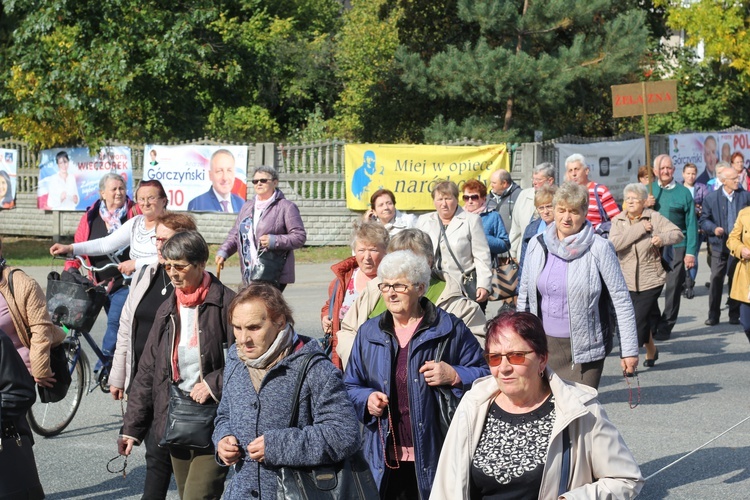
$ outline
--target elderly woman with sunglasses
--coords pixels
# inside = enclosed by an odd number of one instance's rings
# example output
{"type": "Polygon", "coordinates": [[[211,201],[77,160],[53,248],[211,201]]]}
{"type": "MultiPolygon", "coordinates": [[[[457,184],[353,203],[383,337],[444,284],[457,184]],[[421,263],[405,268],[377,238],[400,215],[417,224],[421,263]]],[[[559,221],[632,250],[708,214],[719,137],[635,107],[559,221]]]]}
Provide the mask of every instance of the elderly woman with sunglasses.
{"type": "Polygon", "coordinates": [[[492,375],[476,381],[459,405],[442,448],[431,496],[431,500],[446,500],[476,498],[537,498],[546,500],[565,499],[630,499],[637,495],[644,482],[637,464],[617,429],[609,420],[597,398],[597,391],[587,386],[563,381],[548,365],[547,339],[540,319],[529,313],[508,312],[500,314],[488,324],[485,353],[492,375]]]}
{"type": "Polygon", "coordinates": [[[478,215],[465,210],[458,205],[458,187],[453,181],[444,181],[436,184],[432,192],[433,201],[436,211],[419,217],[416,227],[429,234],[435,250],[435,267],[450,275],[463,284],[469,298],[480,303],[487,301],[491,284],[492,272],[490,268],[491,260],[490,250],[481,219],[478,215]]]}
{"type": "MultiPolygon", "coordinates": [[[[135,375],[158,310],[163,303],[172,297],[173,285],[164,267],[164,259],[161,253],[162,244],[178,232],[197,230],[195,220],[190,215],[178,212],[167,212],[156,219],[155,236],[152,237],[157,248],[158,262],[142,268],[133,278],[128,296],[123,308],[117,338],[117,344],[109,378],[110,392],[115,400],[121,400],[127,392],[135,375]]],[[[168,449],[158,446],[159,442],[154,439],[154,432],[148,432],[145,439],[146,455],[146,475],[143,490],[143,498],[149,499],[166,498],[172,474],[172,465],[168,449]]]]}
{"type": "MultiPolygon", "coordinates": [[[[208,245],[197,231],[177,232],[160,247],[164,265],[174,289],[158,310],[131,386],[118,447],[120,454],[129,455],[134,444],[141,444],[149,430],[155,443],[160,443],[165,433],[168,416],[168,405],[173,384],[186,396],[201,404],[217,404],[222,396],[225,349],[235,341],[228,314],[229,305],[236,294],[204,269],[209,255],[208,245]]],[[[221,498],[227,470],[216,463],[213,448],[202,451],[168,446],[180,498],[221,498]]]]}
{"type": "Polygon", "coordinates": [[[364,451],[382,498],[428,498],[444,437],[439,423],[438,386],[449,390],[459,398],[475,379],[488,373],[479,344],[461,320],[434,306],[424,295],[429,286],[431,271],[426,259],[409,251],[397,251],[386,255],[378,269],[379,286],[388,310],[365,322],[357,333],[345,373],[344,381],[360,421],[364,424],[365,443],[364,451]],[[436,356],[442,346],[442,359],[436,356]]]}
{"type": "Polygon", "coordinates": [[[475,179],[469,179],[463,186],[463,194],[464,208],[467,212],[476,214],[480,216],[490,250],[491,256],[493,259],[499,254],[510,251],[510,240],[499,213],[495,210],[488,210],[486,205],[487,189],[483,183],[475,179]]]}
{"type": "Polygon", "coordinates": [[[298,207],[292,202],[286,199],[278,186],[279,180],[277,171],[272,166],[259,166],[254,170],[252,182],[256,195],[243,205],[232,228],[224,242],[217,251],[215,262],[218,266],[222,266],[227,258],[239,250],[243,286],[248,285],[252,281],[251,273],[261,253],[270,252],[274,259],[284,259],[280,274],[269,280],[283,292],[287,284],[295,282],[295,267],[294,250],[304,247],[307,236],[298,207]]]}

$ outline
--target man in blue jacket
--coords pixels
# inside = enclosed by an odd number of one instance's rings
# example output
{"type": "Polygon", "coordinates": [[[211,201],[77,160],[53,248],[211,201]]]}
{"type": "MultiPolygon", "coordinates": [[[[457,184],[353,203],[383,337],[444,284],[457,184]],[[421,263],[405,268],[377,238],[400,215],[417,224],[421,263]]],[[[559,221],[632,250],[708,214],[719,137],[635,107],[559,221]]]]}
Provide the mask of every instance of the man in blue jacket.
{"type": "MultiPolygon", "coordinates": [[[[722,293],[726,274],[729,276],[729,288],[731,289],[733,276],[737,261],[730,253],[726,245],[727,238],[733,227],[739,210],[750,204],[750,194],[739,186],[739,174],[724,161],[716,165],[717,177],[722,184],[721,188],[708,194],[703,200],[702,211],[700,219],[700,227],[708,237],[708,241],[711,248],[711,269],[709,293],[709,312],[708,319],[704,322],[708,326],[713,326],[719,323],[722,293]]],[[[739,302],[729,298],[729,323],[735,325],[739,324],[739,302]]]]}
{"type": "Polygon", "coordinates": [[[225,149],[220,149],[213,154],[210,161],[209,178],[213,184],[207,192],[192,199],[188,205],[188,211],[208,211],[238,213],[244,203],[244,199],[231,192],[235,178],[235,160],[231,152],[225,149]]]}

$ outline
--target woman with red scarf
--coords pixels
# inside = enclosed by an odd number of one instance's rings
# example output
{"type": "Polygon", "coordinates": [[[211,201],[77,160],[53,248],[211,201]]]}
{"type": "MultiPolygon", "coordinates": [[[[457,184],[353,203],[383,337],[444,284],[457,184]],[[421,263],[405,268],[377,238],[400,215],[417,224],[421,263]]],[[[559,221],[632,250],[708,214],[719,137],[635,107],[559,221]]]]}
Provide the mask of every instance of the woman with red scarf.
{"type": "MultiPolygon", "coordinates": [[[[226,347],[234,343],[233,329],[229,321],[228,308],[235,293],[206,271],[205,267],[209,254],[208,246],[198,231],[186,231],[174,235],[162,245],[161,252],[174,292],[158,310],[134,379],[132,383],[121,435],[117,441],[120,454],[129,455],[134,445],[141,444],[150,426],[157,442],[161,441],[166,427],[171,383],[199,404],[218,404],[221,398],[226,347]]],[[[174,474],[181,498],[221,498],[227,470],[216,463],[213,447],[203,451],[169,447],[174,474]]]]}

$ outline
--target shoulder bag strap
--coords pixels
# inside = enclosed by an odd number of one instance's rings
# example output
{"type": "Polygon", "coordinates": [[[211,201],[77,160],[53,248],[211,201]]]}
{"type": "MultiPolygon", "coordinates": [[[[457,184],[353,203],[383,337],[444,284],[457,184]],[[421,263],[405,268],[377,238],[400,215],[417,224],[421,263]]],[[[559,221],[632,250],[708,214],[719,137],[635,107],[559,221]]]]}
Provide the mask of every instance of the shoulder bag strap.
{"type": "Polygon", "coordinates": [[[442,359],[444,352],[448,340],[447,336],[443,341],[440,342],[437,349],[434,361],[435,363],[439,363],[442,359]]]}
{"type": "Polygon", "coordinates": [[[559,498],[568,491],[568,479],[570,474],[571,454],[571,445],[569,432],[566,426],[562,432],[563,446],[562,464],[558,494],[559,498]]]}
{"type": "Polygon", "coordinates": [[[296,383],[293,399],[293,405],[288,427],[294,427],[298,419],[299,407],[300,402],[299,399],[303,383],[307,373],[310,363],[314,357],[320,356],[324,356],[324,354],[319,352],[314,352],[306,355],[302,364],[302,368],[296,383]]]}
{"type": "MultiPolygon", "coordinates": [[[[445,241],[449,252],[455,263],[459,269],[463,276],[467,275],[463,268],[459,263],[454,254],[451,248],[446,235],[445,229],[442,223],[442,221],[438,220],[439,225],[441,230],[441,236],[445,241]]],[[[439,241],[438,244],[439,246],[439,241]]]]}
{"type": "Polygon", "coordinates": [[[332,321],[334,309],[334,302],[337,292],[337,290],[339,286],[339,279],[337,278],[334,283],[334,286],[331,294],[329,298],[329,302],[328,319],[332,321]]]}
{"type": "Polygon", "coordinates": [[[602,219],[602,222],[606,222],[610,220],[608,214],[604,209],[598,192],[598,188],[601,184],[595,184],[594,190],[595,198],[600,215],[602,219]]]}

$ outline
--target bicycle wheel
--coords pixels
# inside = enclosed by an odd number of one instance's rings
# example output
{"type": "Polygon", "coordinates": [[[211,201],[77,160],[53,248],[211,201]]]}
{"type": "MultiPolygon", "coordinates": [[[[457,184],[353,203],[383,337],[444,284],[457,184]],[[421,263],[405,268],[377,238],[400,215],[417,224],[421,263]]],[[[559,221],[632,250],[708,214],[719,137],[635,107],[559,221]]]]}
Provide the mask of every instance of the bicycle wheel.
{"type": "Polygon", "coordinates": [[[71,374],[72,381],[65,398],[55,403],[43,403],[38,399],[28,413],[28,421],[33,431],[42,436],[47,437],[58,435],[68,426],[74,417],[79,407],[83,394],[85,383],[84,375],[85,355],[81,348],[77,349],[80,357],[75,363],[76,348],[72,346],[66,352],[69,364],[76,363],[71,374]]]}

